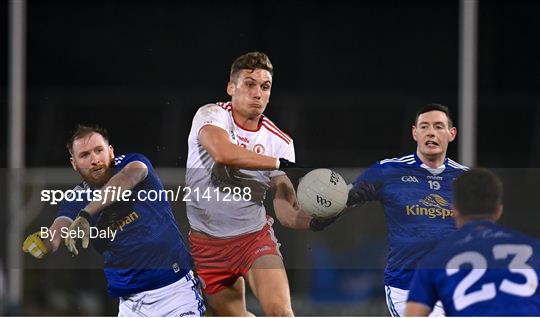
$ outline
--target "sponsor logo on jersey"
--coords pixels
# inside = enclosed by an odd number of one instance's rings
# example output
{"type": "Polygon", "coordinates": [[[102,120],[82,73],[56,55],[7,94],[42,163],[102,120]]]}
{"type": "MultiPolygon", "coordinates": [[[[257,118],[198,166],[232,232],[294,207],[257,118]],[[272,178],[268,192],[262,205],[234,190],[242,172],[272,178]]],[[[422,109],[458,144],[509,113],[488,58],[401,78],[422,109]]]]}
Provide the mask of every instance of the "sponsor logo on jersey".
{"type": "Polygon", "coordinates": [[[450,208],[450,203],[441,196],[437,194],[430,194],[424,198],[419,200],[419,204],[406,205],[406,211],[407,215],[412,216],[426,216],[430,218],[434,218],[439,217],[445,219],[452,216],[454,214],[450,208]]]}
{"type": "Polygon", "coordinates": [[[316,195],[317,203],[322,206],[327,208],[331,206],[332,204],[332,202],[331,201],[324,198],[319,195],[316,195]]]}
{"type": "Polygon", "coordinates": [[[134,210],[133,212],[121,219],[116,221],[117,222],[113,223],[111,227],[114,229],[119,229],[117,230],[123,231],[125,226],[126,226],[138,220],[139,216],[134,210]]]}
{"type": "Polygon", "coordinates": [[[442,176],[434,175],[427,175],[427,179],[434,180],[442,181],[443,179],[443,177],[442,176]]]}
{"type": "Polygon", "coordinates": [[[419,183],[418,179],[414,176],[402,176],[401,179],[402,182],[410,182],[419,183]]]}
{"type": "Polygon", "coordinates": [[[240,136],[237,136],[239,140],[245,143],[249,143],[250,142],[248,138],[240,136]]]}

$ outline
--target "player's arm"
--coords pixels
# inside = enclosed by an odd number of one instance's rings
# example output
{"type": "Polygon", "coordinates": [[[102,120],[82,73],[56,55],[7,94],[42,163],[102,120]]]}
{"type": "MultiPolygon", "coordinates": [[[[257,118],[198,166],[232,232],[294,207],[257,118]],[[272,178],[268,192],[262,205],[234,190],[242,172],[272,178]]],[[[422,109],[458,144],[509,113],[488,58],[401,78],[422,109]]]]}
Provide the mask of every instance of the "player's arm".
{"type": "Polygon", "coordinates": [[[302,210],[297,202],[296,193],[292,184],[287,175],[280,175],[272,178],[271,181],[271,185],[275,192],[273,203],[276,216],[279,222],[284,226],[295,229],[308,229],[310,226],[311,217],[302,210]]]}
{"type": "MultiPolygon", "coordinates": [[[[82,239],[82,247],[87,248],[89,244],[89,240],[90,224],[92,219],[92,215],[96,214],[102,210],[116,202],[115,196],[111,195],[106,195],[107,188],[114,189],[121,192],[131,190],[139,183],[145,179],[148,173],[148,168],[145,163],[138,161],[132,161],[125,166],[108,181],[102,188],[103,189],[102,194],[103,200],[97,201],[93,201],[78,213],[77,217],[70,226],[68,230],[75,230],[79,229],[83,231],[83,237],[77,237],[82,239]]],[[[65,244],[68,250],[74,255],[78,255],[78,251],[76,247],[77,238],[69,236],[65,240],[65,244]]]]}
{"type": "MultiPolygon", "coordinates": [[[[130,162],[110,179],[102,188],[102,190],[108,189],[115,189],[122,192],[133,189],[138,184],[145,179],[148,174],[148,168],[144,162],[137,161],[130,162]]],[[[102,191],[103,200],[90,202],[84,209],[88,214],[93,215],[106,208],[116,202],[116,197],[110,194],[106,196],[104,192],[102,191]]]]}
{"type": "Polygon", "coordinates": [[[435,266],[431,263],[425,263],[430,260],[429,254],[423,261],[419,263],[417,269],[416,269],[409,287],[409,292],[404,312],[405,316],[428,316],[431,312],[435,304],[439,298],[437,290],[434,281],[441,273],[441,269],[432,269],[432,267],[436,268],[439,266],[435,266]]]}
{"type": "Polygon", "coordinates": [[[377,163],[376,163],[359,175],[352,184],[349,185],[349,190],[347,204],[346,202],[347,207],[359,206],[369,201],[379,200],[379,192],[384,182],[384,178],[381,166],[377,163]]]}
{"type": "Polygon", "coordinates": [[[431,308],[430,308],[426,305],[422,303],[412,301],[408,301],[406,304],[404,315],[409,317],[410,316],[428,316],[432,310],[431,308]]]}
{"type": "Polygon", "coordinates": [[[353,184],[349,185],[349,189],[348,198],[346,203],[347,207],[360,206],[369,201],[371,201],[372,193],[376,192],[373,185],[366,183],[361,183],[357,184],[353,183],[353,184]]]}
{"type": "Polygon", "coordinates": [[[22,250],[36,258],[41,259],[47,254],[56,252],[61,243],[62,239],[60,235],[62,228],[68,228],[72,222],[70,219],[63,217],[58,217],[49,228],[47,238],[41,238],[41,232],[36,232],[31,234],[27,237],[23,243],[22,250]]]}
{"type": "Polygon", "coordinates": [[[200,143],[213,159],[216,163],[235,168],[250,170],[272,170],[289,167],[292,163],[282,158],[277,158],[258,154],[242,147],[234,144],[230,141],[228,133],[221,128],[216,126],[207,124],[200,129],[198,137],[200,143]]]}

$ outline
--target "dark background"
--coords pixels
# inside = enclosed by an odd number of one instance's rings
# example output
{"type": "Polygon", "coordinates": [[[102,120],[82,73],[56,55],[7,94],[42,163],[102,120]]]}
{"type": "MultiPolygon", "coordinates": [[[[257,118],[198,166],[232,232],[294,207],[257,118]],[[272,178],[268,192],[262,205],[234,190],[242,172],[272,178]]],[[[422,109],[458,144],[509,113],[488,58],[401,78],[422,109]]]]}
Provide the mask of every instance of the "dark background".
{"type": "MultiPolygon", "coordinates": [[[[117,154],[136,151],[146,154],[157,168],[185,167],[188,133],[197,108],[207,103],[227,100],[225,89],[231,62],[240,54],[256,50],[267,52],[275,68],[272,97],[266,113],[283,130],[294,138],[297,161],[312,167],[365,167],[380,159],[410,154],[416,147],[409,134],[415,111],[427,103],[436,102],[450,106],[457,125],[459,36],[459,1],[374,1],[357,4],[341,1],[314,4],[310,2],[184,1],[27,1],[27,55],[26,162],[29,167],[66,167],[68,162],[65,141],[77,123],[100,124],[108,129],[117,154]]],[[[508,170],[501,173],[523,175],[540,164],[540,124],[539,95],[540,79],[539,4],[531,1],[480,1],[478,33],[478,165],[508,170]]],[[[59,299],[89,298],[70,291],[72,279],[49,269],[44,280],[38,270],[29,274],[43,284],[41,290],[26,279],[24,314],[86,314],[80,305],[63,308],[44,294],[52,289],[60,289],[59,299]]],[[[382,213],[370,212],[362,216],[363,223],[345,222],[323,236],[331,246],[367,244],[362,235],[377,232],[382,241],[374,241],[374,247],[384,252],[384,221],[382,213]]],[[[0,167],[7,166],[7,3],[0,6],[0,144],[0,167]]],[[[116,315],[116,306],[107,302],[100,270],[94,270],[84,283],[86,288],[97,291],[100,310],[89,314],[116,315]]],[[[387,315],[381,308],[382,281],[376,279],[375,305],[343,312],[349,315],[387,315]]],[[[503,219],[505,223],[535,232],[536,213],[524,207],[525,215],[503,219]]],[[[297,247],[319,238],[284,231],[276,228],[281,241],[297,247]]],[[[293,282],[310,282],[310,273],[296,274],[291,270],[293,293],[309,293],[293,282]]],[[[54,210],[49,211],[32,223],[33,228],[54,220],[54,210]]],[[[314,283],[311,287],[311,300],[323,301],[312,291],[322,287],[314,283]]],[[[449,156],[457,160],[457,142],[449,148],[449,156]]],[[[513,188],[518,207],[523,205],[519,188],[513,188]]],[[[307,307],[305,312],[301,303],[295,303],[297,313],[311,314],[307,307]]],[[[356,276],[363,283],[372,276],[356,276]]],[[[319,308],[315,313],[322,316],[326,312],[319,308]]],[[[377,211],[380,206],[364,208],[377,211]]],[[[350,251],[337,249],[345,255],[350,251]]]]}

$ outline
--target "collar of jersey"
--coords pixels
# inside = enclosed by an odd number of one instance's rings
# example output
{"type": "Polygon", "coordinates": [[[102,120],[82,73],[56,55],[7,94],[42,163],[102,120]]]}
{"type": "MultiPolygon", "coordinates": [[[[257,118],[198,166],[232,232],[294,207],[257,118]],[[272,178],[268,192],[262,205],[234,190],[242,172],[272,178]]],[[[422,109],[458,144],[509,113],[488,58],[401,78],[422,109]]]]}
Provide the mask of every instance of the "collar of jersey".
{"type": "Polygon", "coordinates": [[[415,165],[421,168],[425,169],[434,175],[438,175],[442,173],[446,168],[448,162],[448,158],[445,158],[444,162],[442,165],[437,168],[433,168],[429,167],[423,163],[419,157],[418,157],[416,153],[417,152],[413,153],[415,160],[415,165]]]}
{"type": "Polygon", "coordinates": [[[480,220],[471,220],[466,223],[462,226],[462,230],[464,228],[472,228],[477,226],[482,225],[490,226],[496,224],[493,222],[488,220],[482,219],[478,219],[480,220]]]}
{"type": "Polygon", "coordinates": [[[232,102],[229,102],[231,106],[231,116],[236,126],[241,129],[245,131],[251,132],[255,132],[259,131],[262,126],[263,122],[263,118],[265,117],[262,113],[260,116],[259,121],[256,129],[249,129],[242,126],[236,121],[233,115],[232,110],[233,106],[232,102]]]}

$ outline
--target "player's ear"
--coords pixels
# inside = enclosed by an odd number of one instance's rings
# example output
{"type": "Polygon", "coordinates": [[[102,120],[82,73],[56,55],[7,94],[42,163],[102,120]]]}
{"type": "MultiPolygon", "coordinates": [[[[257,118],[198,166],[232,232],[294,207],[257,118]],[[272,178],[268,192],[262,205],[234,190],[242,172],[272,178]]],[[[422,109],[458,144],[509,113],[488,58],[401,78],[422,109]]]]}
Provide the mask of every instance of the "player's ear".
{"type": "Polygon", "coordinates": [[[450,137],[449,141],[451,142],[456,138],[457,134],[457,129],[456,127],[452,127],[452,129],[451,127],[449,131],[450,133],[450,137]]]}
{"type": "Polygon", "coordinates": [[[234,95],[235,89],[235,83],[231,81],[229,81],[227,85],[227,94],[232,97],[234,95]]]}
{"type": "Polygon", "coordinates": [[[109,153],[111,158],[112,158],[116,157],[114,155],[114,149],[112,145],[109,145],[109,153]]]}
{"type": "Polygon", "coordinates": [[[452,216],[456,224],[456,227],[459,228],[463,225],[463,221],[462,216],[458,209],[454,206],[452,208],[452,216]]]}
{"type": "Polygon", "coordinates": [[[412,127],[412,136],[415,142],[416,140],[417,142],[417,134],[416,127],[414,124],[412,127]]]}
{"type": "Polygon", "coordinates": [[[74,157],[70,157],[70,162],[72,166],[72,168],[76,171],[78,171],[78,169],[73,158],[74,157]]]}
{"type": "Polygon", "coordinates": [[[497,207],[497,209],[493,217],[494,221],[497,222],[501,217],[503,213],[503,205],[501,204],[500,203],[497,207]]]}

